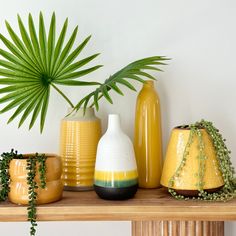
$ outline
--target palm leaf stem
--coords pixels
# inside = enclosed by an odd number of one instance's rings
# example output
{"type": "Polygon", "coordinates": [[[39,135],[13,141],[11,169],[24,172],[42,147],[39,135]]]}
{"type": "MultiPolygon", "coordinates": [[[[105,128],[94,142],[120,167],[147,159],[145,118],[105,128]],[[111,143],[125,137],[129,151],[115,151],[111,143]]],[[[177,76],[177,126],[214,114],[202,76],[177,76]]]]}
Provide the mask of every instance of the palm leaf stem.
{"type": "Polygon", "coordinates": [[[51,86],[65,99],[69,104],[73,109],[74,107],[74,105],[73,104],[65,94],[56,86],[52,83],[51,82],[51,86]]]}

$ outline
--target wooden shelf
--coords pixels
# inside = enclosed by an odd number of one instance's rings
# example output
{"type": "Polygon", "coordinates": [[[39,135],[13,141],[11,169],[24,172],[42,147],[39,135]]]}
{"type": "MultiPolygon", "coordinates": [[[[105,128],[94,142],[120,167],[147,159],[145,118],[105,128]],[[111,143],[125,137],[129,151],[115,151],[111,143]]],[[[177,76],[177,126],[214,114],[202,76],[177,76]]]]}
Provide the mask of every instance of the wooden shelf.
{"type": "MultiPolygon", "coordinates": [[[[179,201],[174,199],[162,189],[148,190],[139,189],[135,197],[135,198],[125,201],[106,201],[98,198],[94,191],[84,192],[64,192],[62,200],[55,203],[38,206],[37,211],[38,214],[37,219],[40,221],[54,221],[95,220],[107,220],[130,221],[140,221],[144,220],[148,221],[169,220],[176,221],[180,220],[193,221],[217,221],[236,220],[236,199],[228,202],[211,202],[189,201],[179,201]]],[[[8,222],[13,221],[27,221],[27,207],[15,205],[8,202],[0,202],[0,221],[8,222]]]]}

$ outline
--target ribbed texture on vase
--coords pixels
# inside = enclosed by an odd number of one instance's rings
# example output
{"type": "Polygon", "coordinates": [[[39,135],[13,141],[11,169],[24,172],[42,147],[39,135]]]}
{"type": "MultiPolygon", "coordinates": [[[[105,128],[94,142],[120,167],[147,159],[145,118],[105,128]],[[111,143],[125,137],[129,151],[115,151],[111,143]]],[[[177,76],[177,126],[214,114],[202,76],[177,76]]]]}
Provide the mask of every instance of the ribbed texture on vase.
{"type": "Polygon", "coordinates": [[[63,169],[62,179],[66,190],[85,190],[89,189],[93,187],[93,183],[94,171],[96,155],[97,146],[101,133],[101,129],[100,120],[93,118],[89,120],[62,120],[61,125],[60,155],[62,159],[63,169]]]}

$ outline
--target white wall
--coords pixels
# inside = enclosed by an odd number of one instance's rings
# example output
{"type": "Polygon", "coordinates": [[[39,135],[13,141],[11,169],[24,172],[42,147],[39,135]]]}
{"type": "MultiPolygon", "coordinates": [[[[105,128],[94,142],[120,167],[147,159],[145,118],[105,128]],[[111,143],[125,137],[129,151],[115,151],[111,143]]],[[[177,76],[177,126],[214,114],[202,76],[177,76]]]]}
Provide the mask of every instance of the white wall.
{"type": "MultiPolygon", "coordinates": [[[[235,107],[236,95],[235,91],[236,87],[235,77],[236,73],[235,59],[236,51],[236,30],[235,26],[236,18],[236,2],[232,0],[180,0],[176,1],[164,0],[122,0],[118,1],[104,0],[54,0],[10,0],[6,1],[0,0],[0,31],[6,34],[4,19],[9,20],[12,25],[16,25],[16,14],[20,13],[26,21],[27,13],[31,12],[35,17],[42,9],[48,21],[52,11],[56,11],[59,26],[68,15],[70,31],[78,24],[79,26],[80,40],[90,34],[94,35],[87,49],[86,56],[98,51],[102,53],[97,62],[106,65],[100,71],[93,74],[91,79],[102,81],[112,73],[133,60],[152,55],[165,55],[173,59],[164,69],[165,73],[155,75],[158,79],[157,87],[162,102],[163,138],[165,147],[172,127],[180,124],[193,122],[202,118],[212,120],[219,128],[227,139],[227,143],[235,156],[236,148],[234,141],[236,137],[235,107]]],[[[18,131],[16,122],[9,125],[5,123],[11,114],[4,114],[0,116],[0,152],[9,150],[13,147],[22,152],[58,152],[60,119],[65,115],[67,104],[54,92],[51,100],[44,133],[40,136],[38,126],[29,132],[26,125],[18,131]]],[[[74,231],[71,235],[89,236],[96,235],[109,236],[116,231],[121,235],[130,235],[129,223],[96,223],[91,223],[91,227],[87,227],[87,223],[40,223],[38,231],[40,235],[47,236],[54,232],[58,235],[65,235],[72,226],[74,231]]],[[[125,89],[127,96],[121,97],[114,95],[114,106],[110,105],[104,102],[98,115],[103,119],[104,129],[107,114],[111,112],[117,112],[121,114],[123,125],[128,134],[132,137],[136,94],[125,89]]],[[[0,223],[0,231],[2,235],[26,235],[28,231],[28,224],[20,223],[14,224],[0,223]]],[[[75,102],[79,100],[89,90],[77,88],[67,88],[63,91],[68,92],[75,102]]],[[[228,223],[225,235],[236,235],[236,230],[234,224],[228,223]]]]}

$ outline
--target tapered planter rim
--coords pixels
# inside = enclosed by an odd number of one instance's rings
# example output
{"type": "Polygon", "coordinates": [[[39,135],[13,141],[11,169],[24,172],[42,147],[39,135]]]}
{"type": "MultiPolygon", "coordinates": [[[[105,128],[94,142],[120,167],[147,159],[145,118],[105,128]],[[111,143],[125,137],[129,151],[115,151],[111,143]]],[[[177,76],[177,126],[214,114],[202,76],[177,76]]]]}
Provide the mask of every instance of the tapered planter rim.
{"type": "MultiPolygon", "coordinates": [[[[181,125],[174,127],[173,130],[183,130],[184,131],[185,130],[190,131],[191,129],[192,128],[188,125],[181,125]]],[[[199,126],[198,129],[203,130],[207,130],[203,127],[199,126]]]]}

